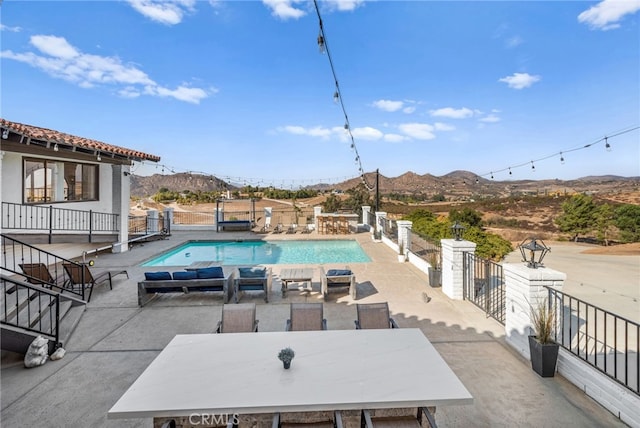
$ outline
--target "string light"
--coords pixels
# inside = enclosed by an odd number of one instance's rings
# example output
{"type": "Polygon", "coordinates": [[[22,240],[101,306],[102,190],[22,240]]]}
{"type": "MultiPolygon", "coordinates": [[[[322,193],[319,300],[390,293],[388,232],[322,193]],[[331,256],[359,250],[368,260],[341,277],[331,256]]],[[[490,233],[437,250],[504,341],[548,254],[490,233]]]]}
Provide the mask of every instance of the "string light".
{"type": "Polygon", "coordinates": [[[565,164],[565,160],[563,156],[563,154],[564,153],[560,152],[560,160],[561,164],[565,164]]]}
{"type": "Polygon", "coordinates": [[[611,146],[608,141],[608,137],[605,137],[605,147],[607,151],[612,151],[611,146]]]}
{"type": "Polygon", "coordinates": [[[531,168],[534,173],[535,171],[535,166],[533,161],[531,161],[531,168]]]}

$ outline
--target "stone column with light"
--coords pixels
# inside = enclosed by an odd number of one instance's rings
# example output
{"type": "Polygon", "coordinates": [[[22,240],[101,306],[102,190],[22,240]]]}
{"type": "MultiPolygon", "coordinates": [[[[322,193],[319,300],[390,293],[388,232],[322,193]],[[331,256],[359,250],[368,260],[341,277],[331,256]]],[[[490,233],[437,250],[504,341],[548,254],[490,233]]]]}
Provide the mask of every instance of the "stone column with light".
{"type": "Polygon", "coordinates": [[[465,252],[474,254],[476,246],[474,242],[464,240],[448,239],[441,239],[442,263],[442,291],[450,298],[454,300],[463,300],[464,296],[463,289],[463,258],[465,252]]]}
{"type": "Polygon", "coordinates": [[[365,228],[370,229],[369,224],[370,224],[369,217],[371,214],[371,207],[369,206],[362,206],[362,222],[365,226],[365,228]]]}
{"type": "Polygon", "coordinates": [[[411,249],[411,235],[412,221],[404,220],[398,220],[396,222],[398,230],[398,245],[402,247],[404,251],[406,257],[411,249]]]}
{"type": "Polygon", "coordinates": [[[147,211],[147,233],[150,234],[154,233],[159,232],[158,226],[158,222],[159,218],[158,211],[155,209],[150,209],[148,210],[147,211]]]}
{"type": "Polygon", "coordinates": [[[379,212],[375,212],[376,220],[376,225],[375,230],[376,232],[380,232],[380,238],[384,232],[384,227],[385,223],[382,219],[386,219],[387,214],[386,212],[378,211],[379,212]]]}
{"type": "MultiPolygon", "coordinates": [[[[119,215],[118,220],[118,243],[112,247],[112,252],[117,253],[128,251],[129,227],[128,223],[130,206],[130,167],[127,165],[112,165],[112,212],[119,215]]],[[[100,165],[99,168],[103,168],[106,166],[100,165]]]]}

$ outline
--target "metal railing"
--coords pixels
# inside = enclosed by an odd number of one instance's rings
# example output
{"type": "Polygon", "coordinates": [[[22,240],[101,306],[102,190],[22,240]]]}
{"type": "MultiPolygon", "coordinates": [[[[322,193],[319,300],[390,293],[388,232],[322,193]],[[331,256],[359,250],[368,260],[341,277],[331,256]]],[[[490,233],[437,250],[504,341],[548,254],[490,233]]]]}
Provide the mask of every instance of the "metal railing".
{"type": "Polygon", "coordinates": [[[195,225],[216,225],[216,216],[215,212],[203,212],[181,211],[173,211],[173,224],[195,225]]]}
{"type": "Polygon", "coordinates": [[[2,288],[3,302],[1,323],[40,334],[57,344],[59,340],[60,310],[60,294],[38,287],[16,281],[0,275],[0,284],[2,288]]]}
{"type": "Polygon", "coordinates": [[[557,324],[555,331],[554,340],[565,349],[638,395],[640,395],[640,361],[639,357],[640,345],[640,324],[617,315],[553,288],[547,286],[550,308],[556,310],[557,324]]]}
{"type": "Polygon", "coordinates": [[[410,251],[417,256],[428,262],[433,268],[437,269],[442,266],[441,249],[441,245],[439,240],[436,240],[418,233],[413,230],[409,230],[411,246],[410,251]]]}
{"type": "Polygon", "coordinates": [[[385,217],[380,217],[380,224],[382,231],[382,235],[386,237],[394,242],[398,243],[398,230],[396,221],[389,219],[385,217]]]}
{"type": "Polygon", "coordinates": [[[145,215],[141,216],[128,216],[128,231],[129,235],[148,235],[160,233],[168,236],[171,232],[171,222],[169,217],[164,215],[162,212],[158,212],[158,217],[150,217],[145,215]]]}
{"type": "Polygon", "coordinates": [[[464,299],[470,301],[480,308],[484,310],[487,315],[495,319],[503,325],[505,325],[506,311],[506,297],[505,282],[503,270],[503,266],[489,259],[484,259],[470,252],[463,252],[463,293],[464,299]]]}
{"type": "Polygon", "coordinates": [[[113,214],[81,210],[58,208],[52,206],[34,205],[27,205],[8,202],[2,202],[1,211],[2,229],[29,230],[43,231],[49,233],[49,243],[54,232],[77,231],[88,233],[90,243],[94,232],[110,232],[115,233],[119,232],[119,214],[113,214]]]}
{"type": "Polygon", "coordinates": [[[63,263],[69,264],[78,269],[81,275],[82,284],[85,285],[84,270],[80,263],[74,262],[2,234],[0,235],[2,251],[2,269],[23,277],[30,283],[76,295],[85,301],[85,286],[76,287],[70,284],[64,272],[63,263]]]}

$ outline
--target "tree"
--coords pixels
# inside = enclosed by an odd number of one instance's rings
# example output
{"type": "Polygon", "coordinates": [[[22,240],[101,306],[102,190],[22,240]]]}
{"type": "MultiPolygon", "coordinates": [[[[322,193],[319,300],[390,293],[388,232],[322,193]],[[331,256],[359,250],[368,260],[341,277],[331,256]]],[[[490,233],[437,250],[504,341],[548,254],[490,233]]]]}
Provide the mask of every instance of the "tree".
{"type": "Polygon", "coordinates": [[[342,201],[342,206],[347,209],[356,213],[360,216],[362,215],[362,206],[372,205],[370,194],[364,185],[362,183],[357,186],[346,191],[349,196],[346,200],[342,201]]]}
{"type": "Polygon", "coordinates": [[[579,235],[589,233],[596,227],[597,215],[597,207],[592,197],[582,194],[576,194],[562,204],[563,213],[556,219],[556,223],[562,232],[567,232],[573,235],[573,240],[576,241],[579,235]]]}
{"type": "Polygon", "coordinates": [[[595,222],[597,233],[597,238],[604,243],[605,246],[608,246],[611,228],[613,225],[614,212],[612,206],[606,203],[599,206],[595,214],[595,222]]]}
{"type": "Polygon", "coordinates": [[[620,232],[620,237],[623,242],[636,242],[640,241],[640,206],[636,205],[624,204],[615,209],[613,222],[620,232]]]}
{"type": "Polygon", "coordinates": [[[482,227],[482,214],[475,210],[466,206],[461,212],[455,209],[452,209],[449,214],[449,218],[452,223],[456,221],[469,227],[482,227]]]}
{"type": "Polygon", "coordinates": [[[330,194],[322,204],[324,213],[325,212],[330,213],[336,212],[340,209],[341,203],[340,199],[335,195],[334,194],[330,194]]]}

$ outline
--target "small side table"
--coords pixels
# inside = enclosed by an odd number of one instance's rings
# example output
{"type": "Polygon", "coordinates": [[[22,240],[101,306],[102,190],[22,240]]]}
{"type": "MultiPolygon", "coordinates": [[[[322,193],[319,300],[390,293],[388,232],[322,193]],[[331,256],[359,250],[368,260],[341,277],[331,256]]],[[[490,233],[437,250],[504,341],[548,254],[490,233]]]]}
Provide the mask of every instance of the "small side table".
{"type": "Polygon", "coordinates": [[[308,283],[308,287],[303,287],[307,291],[311,291],[312,288],[313,270],[312,268],[294,268],[290,269],[283,269],[280,274],[280,278],[282,283],[282,297],[285,297],[290,283],[308,283]]]}

